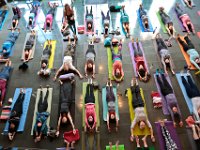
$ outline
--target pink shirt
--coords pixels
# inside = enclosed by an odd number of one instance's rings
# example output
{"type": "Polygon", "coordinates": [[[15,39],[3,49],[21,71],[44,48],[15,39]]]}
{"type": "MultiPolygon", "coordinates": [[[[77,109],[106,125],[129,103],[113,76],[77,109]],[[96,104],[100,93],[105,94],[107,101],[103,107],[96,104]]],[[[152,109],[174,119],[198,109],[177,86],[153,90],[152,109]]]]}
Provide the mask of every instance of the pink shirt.
{"type": "Polygon", "coordinates": [[[47,20],[51,21],[50,22],[50,29],[52,29],[52,26],[53,18],[52,14],[48,14],[46,17],[45,24],[44,25],[44,29],[46,29],[47,20]]]}
{"type": "Polygon", "coordinates": [[[187,21],[190,21],[191,26],[192,30],[193,31],[194,31],[194,27],[191,21],[189,16],[186,14],[185,14],[180,17],[180,18],[183,24],[183,25],[185,28],[187,32],[191,32],[190,31],[187,25],[187,21]]]}
{"type": "Polygon", "coordinates": [[[95,108],[95,104],[91,103],[87,103],[89,104],[85,104],[85,122],[88,128],[89,126],[88,122],[88,118],[89,116],[93,116],[94,120],[94,124],[93,124],[92,128],[94,128],[96,124],[96,115],[95,108]]]}

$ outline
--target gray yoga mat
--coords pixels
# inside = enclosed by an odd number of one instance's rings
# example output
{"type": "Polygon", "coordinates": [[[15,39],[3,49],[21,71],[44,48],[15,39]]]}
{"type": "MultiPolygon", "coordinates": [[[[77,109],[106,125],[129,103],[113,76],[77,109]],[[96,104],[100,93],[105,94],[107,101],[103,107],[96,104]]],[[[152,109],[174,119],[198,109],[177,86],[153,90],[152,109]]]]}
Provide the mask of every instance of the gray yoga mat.
{"type": "Polygon", "coordinates": [[[104,4],[108,2],[107,0],[85,0],[85,5],[99,4],[104,4]]]}

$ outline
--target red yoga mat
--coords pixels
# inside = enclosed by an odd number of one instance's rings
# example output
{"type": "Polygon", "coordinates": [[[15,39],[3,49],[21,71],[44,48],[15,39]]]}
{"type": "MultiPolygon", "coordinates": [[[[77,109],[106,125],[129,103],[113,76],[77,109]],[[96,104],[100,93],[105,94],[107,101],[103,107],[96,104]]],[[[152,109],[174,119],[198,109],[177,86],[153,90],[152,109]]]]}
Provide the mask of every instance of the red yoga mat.
{"type": "Polygon", "coordinates": [[[76,129],[76,133],[74,136],[73,131],[65,132],[63,136],[64,139],[69,142],[76,141],[78,141],[80,138],[79,131],[80,130],[76,129]]]}

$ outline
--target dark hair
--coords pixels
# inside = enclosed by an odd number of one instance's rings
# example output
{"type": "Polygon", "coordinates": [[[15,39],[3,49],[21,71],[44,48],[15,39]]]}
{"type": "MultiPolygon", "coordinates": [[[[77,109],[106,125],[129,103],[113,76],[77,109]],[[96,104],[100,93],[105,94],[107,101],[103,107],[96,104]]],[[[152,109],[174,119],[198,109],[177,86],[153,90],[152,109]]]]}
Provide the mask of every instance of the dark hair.
{"type": "Polygon", "coordinates": [[[169,30],[172,35],[174,31],[172,30],[174,29],[169,29],[169,30]]]}
{"type": "MultiPolygon", "coordinates": [[[[89,64],[92,64],[93,65],[93,61],[92,60],[88,60],[87,62],[87,66],[89,64]]],[[[92,72],[93,71],[93,67],[91,68],[89,68],[87,67],[87,71],[92,72]]]]}
{"type": "Polygon", "coordinates": [[[13,133],[16,131],[15,127],[16,129],[15,125],[14,128],[11,128],[10,124],[11,126],[11,124],[10,122],[9,129],[9,133],[13,133]]]}
{"type": "Polygon", "coordinates": [[[145,28],[149,29],[149,25],[147,21],[145,24],[145,28]]]}
{"type": "Polygon", "coordinates": [[[92,28],[92,23],[90,22],[87,23],[87,27],[90,31],[92,28]],[[89,24],[91,24],[91,27],[88,27],[89,24]]]}
{"type": "Polygon", "coordinates": [[[181,118],[180,119],[180,114],[177,112],[175,112],[174,115],[175,120],[178,122],[180,122],[181,118]]]}
{"type": "MultiPolygon", "coordinates": [[[[111,123],[115,123],[116,122],[116,118],[112,119],[111,116],[112,114],[115,115],[115,112],[114,111],[110,111],[112,112],[109,112],[109,122],[111,123]]],[[[115,116],[115,117],[116,117],[117,116],[115,116]]]]}
{"type": "Polygon", "coordinates": [[[50,22],[47,22],[46,25],[48,27],[50,27],[50,22]]]}
{"type": "Polygon", "coordinates": [[[146,71],[143,69],[139,69],[138,71],[141,77],[145,77],[146,71]]]}
{"type": "Polygon", "coordinates": [[[192,1],[190,0],[188,0],[189,5],[192,5],[192,1]]]}
{"type": "Polygon", "coordinates": [[[92,127],[94,123],[94,119],[93,117],[93,121],[89,121],[89,117],[88,119],[88,123],[90,127],[92,127]]]}
{"type": "Polygon", "coordinates": [[[29,26],[33,25],[32,24],[32,20],[29,20],[29,26]]]}
{"type": "Polygon", "coordinates": [[[16,24],[16,22],[12,22],[12,23],[13,28],[16,24]]]}
{"type": "Polygon", "coordinates": [[[187,24],[189,30],[192,31],[192,28],[191,23],[189,24],[187,24]]]}
{"type": "Polygon", "coordinates": [[[115,70],[115,74],[116,78],[121,78],[121,73],[117,73],[115,70]]]}
{"type": "Polygon", "coordinates": [[[108,34],[108,28],[105,28],[105,34],[108,34]]]}

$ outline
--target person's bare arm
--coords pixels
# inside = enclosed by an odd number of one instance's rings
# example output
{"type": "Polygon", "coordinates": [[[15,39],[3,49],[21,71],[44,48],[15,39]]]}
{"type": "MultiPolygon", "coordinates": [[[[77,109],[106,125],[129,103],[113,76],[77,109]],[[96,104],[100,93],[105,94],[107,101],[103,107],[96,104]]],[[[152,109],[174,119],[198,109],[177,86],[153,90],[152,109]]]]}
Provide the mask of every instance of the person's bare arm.
{"type": "Polygon", "coordinates": [[[84,72],[85,70],[85,75],[87,78],[87,63],[85,63],[84,72]]]}
{"type": "Polygon", "coordinates": [[[95,77],[95,64],[93,64],[93,75],[91,76],[95,77]]]}
{"type": "Polygon", "coordinates": [[[72,118],[70,113],[69,111],[67,115],[68,117],[73,130],[75,129],[75,126],[74,126],[72,118]]]}
{"type": "Polygon", "coordinates": [[[54,77],[54,82],[57,78],[58,74],[62,71],[63,67],[63,64],[57,71],[54,77]]]}
{"type": "Polygon", "coordinates": [[[107,127],[110,132],[109,120],[109,116],[107,112],[107,127]]]}
{"type": "Polygon", "coordinates": [[[58,120],[56,131],[57,130],[58,132],[60,128],[61,118],[61,113],[58,120]]]}

